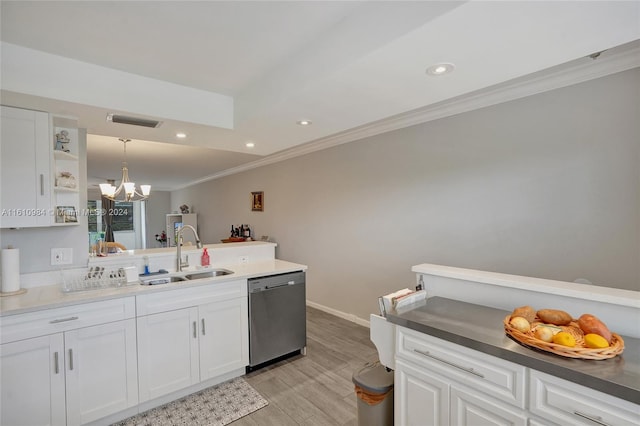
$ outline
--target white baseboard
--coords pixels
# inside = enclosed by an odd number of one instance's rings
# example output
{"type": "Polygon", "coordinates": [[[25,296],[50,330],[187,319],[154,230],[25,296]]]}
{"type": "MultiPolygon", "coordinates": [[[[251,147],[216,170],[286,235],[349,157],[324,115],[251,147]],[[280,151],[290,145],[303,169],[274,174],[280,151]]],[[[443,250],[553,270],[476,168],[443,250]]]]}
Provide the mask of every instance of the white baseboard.
{"type": "Polygon", "coordinates": [[[369,328],[370,326],[369,321],[363,319],[356,316],[356,315],[343,312],[308,300],[306,301],[306,305],[320,310],[336,316],[355,323],[362,326],[369,328]]]}

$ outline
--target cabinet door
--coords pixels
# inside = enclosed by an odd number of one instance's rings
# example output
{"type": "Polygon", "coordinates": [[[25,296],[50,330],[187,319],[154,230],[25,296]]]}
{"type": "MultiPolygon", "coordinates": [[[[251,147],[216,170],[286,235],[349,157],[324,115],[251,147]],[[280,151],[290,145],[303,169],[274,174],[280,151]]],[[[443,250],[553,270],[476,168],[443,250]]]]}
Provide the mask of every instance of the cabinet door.
{"type": "Polygon", "coordinates": [[[422,368],[417,368],[399,359],[396,359],[395,381],[394,390],[395,405],[394,419],[396,425],[435,426],[449,425],[449,383],[436,374],[422,368]]]}
{"type": "Polygon", "coordinates": [[[48,226],[52,224],[51,205],[51,160],[52,140],[49,133],[49,117],[47,113],[2,106],[1,111],[0,180],[2,187],[0,193],[0,208],[2,212],[0,223],[1,228],[48,226]]]}
{"type": "Polygon", "coordinates": [[[189,386],[199,382],[198,308],[192,307],[140,317],[137,318],[138,360],[139,382],[139,397],[141,403],[189,386]]]}
{"type": "Polygon", "coordinates": [[[67,405],[67,425],[77,425],[84,424],[137,405],[138,401],[136,343],[136,326],[134,318],[101,325],[65,332],[65,338],[67,405]]]}
{"type": "Polygon", "coordinates": [[[16,426],[21,425],[62,425],[66,424],[65,413],[64,345],[62,333],[34,338],[0,345],[0,389],[1,394],[0,405],[0,424],[16,426]]]}
{"type": "Polygon", "coordinates": [[[450,393],[450,417],[452,425],[467,426],[527,426],[527,417],[522,410],[518,410],[507,404],[499,402],[476,391],[470,392],[452,386],[450,393]]]}
{"type": "Polygon", "coordinates": [[[200,326],[200,380],[206,380],[248,365],[248,312],[246,297],[221,302],[217,302],[199,306],[200,326]]]}

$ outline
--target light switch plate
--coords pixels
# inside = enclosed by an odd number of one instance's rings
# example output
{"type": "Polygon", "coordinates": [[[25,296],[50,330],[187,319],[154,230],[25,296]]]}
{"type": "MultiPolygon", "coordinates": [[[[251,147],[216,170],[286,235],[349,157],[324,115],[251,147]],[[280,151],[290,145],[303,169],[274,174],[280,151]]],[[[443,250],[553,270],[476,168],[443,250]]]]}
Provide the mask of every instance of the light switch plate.
{"type": "Polygon", "coordinates": [[[73,258],[73,248],[51,248],[51,264],[52,266],[72,264],[73,258]]]}

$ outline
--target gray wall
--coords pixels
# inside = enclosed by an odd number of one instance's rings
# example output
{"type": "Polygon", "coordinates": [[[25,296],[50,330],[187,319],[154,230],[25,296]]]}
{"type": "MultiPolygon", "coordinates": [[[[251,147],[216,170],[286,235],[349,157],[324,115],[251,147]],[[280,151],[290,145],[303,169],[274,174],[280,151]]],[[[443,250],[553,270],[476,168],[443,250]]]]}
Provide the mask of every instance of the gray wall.
{"type": "Polygon", "coordinates": [[[170,205],[189,204],[198,215],[201,238],[210,243],[226,237],[231,224],[249,223],[258,235],[270,235],[278,244],[277,257],[308,265],[308,300],[367,319],[369,313],[377,311],[377,296],[415,283],[409,267],[424,262],[569,281],[583,277],[599,285],[640,291],[640,72],[639,68],[589,82],[383,134],[173,192],[170,205]],[[265,212],[250,212],[250,191],[265,191],[265,212]]]}
{"type": "Polygon", "coordinates": [[[171,213],[171,193],[166,191],[154,191],[152,186],[152,193],[147,201],[146,220],[146,234],[147,248],[153,248],[160,247],[160,243],[156,242],[155,235],[160,233],[166,229],[166,214],[171,213]]]}

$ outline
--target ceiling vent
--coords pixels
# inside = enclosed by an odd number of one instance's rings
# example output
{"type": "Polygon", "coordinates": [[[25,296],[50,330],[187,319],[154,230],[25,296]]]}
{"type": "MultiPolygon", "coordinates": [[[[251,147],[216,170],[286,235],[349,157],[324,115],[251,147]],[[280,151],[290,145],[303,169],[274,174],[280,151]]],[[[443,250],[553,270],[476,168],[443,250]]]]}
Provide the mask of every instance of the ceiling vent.
{"type": "Polygon", "coordinates": [[[135,117],[114,114],[110,113],[111,114],[107,114],[107,121],[115,123],[131,125],[144,127],[151,128],[155,128],[159,127],[162,123],[161,121],[152,120],[135,117]]]}

